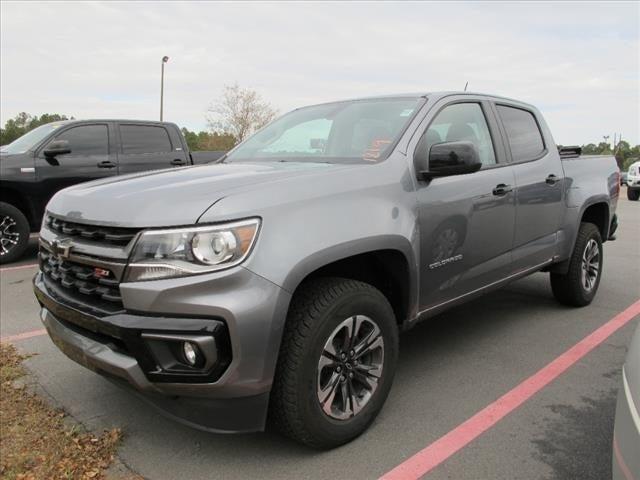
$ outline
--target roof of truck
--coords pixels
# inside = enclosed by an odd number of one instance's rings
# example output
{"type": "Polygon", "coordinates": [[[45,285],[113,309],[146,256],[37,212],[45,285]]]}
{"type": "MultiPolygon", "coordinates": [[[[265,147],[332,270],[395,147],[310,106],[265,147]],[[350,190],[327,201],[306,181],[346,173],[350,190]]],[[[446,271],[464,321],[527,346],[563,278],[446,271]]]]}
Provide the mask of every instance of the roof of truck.
{"type": "Polygon", "coordinates": [[[152,120],[127,119],[123,119],[89,118],[91,119],[78,119],[62,120],[58,121],[50,122],[50,124],[67,124],[85,122],[83,123],[92,122],[108,122],[131,123],[156,124],[160,125],[164,125],[168,124],[175,125],[171,122],[152,120]]]}
{"type": "Polygon", "coordinates": [[[507,97],[479,92],[451,91],[436,91],[432,92],[419,92],[379,95],[351,98],[333,101],[323,102],[314,105],[319,105],[355,101],[360,101],[380,99],[403,98],[426,98],[430,97],[439,98],[462,95],[467,96],[481,96],[515,103],[528,106],[534,108],[534,106],[519,100],[507,97]]]}

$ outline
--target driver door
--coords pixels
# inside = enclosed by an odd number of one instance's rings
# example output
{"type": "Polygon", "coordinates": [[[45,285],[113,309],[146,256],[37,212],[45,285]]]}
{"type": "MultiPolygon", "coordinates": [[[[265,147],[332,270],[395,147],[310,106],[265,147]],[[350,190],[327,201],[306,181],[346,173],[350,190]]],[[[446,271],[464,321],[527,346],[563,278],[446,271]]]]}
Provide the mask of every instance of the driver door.
{"type": "Polygon", "coordinates": [[[42,193],[43,202],[42,209],[50,199],[57,191],[72,185],[100,178],[112,176],[117,173],[117,160],[109,144],[109,125],[105,123],[93,123],[89,124],[73,125],[61,131],[46,144],[38,153],[36,157],[36,174],[42,193]],[[50,143],[56,140],[68,140],[71,152],[53,157],[48,157],[43,154],[50,143]]]}
{"type": "Polygon", "coordinates": [[[430,113],[426,119],[428,126],[415,147],[430,149],[434,144],[458,141],[471,141],[478,150],[482,168],[474,173],[433,178],[429,181],[419,181],[417,191],[419,215],[420,245],[420,304],[423,312],[447,303],[501,279],[507,274],[511,258],[515,219],[514,174],[505,157],[495,120],[487,103],[465,96],[463,101],[455,101],[434,107],[435,113],[430,113]]]}

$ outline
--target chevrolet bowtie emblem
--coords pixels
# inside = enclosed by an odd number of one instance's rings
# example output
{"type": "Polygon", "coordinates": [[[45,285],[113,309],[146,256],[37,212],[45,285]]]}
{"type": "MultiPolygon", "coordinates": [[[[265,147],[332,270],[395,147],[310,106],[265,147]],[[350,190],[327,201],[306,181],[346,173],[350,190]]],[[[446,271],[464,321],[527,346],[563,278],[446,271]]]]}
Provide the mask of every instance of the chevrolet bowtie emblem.
{"type": "Polygon", "coordinates": [[[54,256],[65,259],[69,259],[70,252],[72,247],[71,243],[67,240],[62,240],[60,241],[53,241],[51,244],[51,249],[54,256]]]}

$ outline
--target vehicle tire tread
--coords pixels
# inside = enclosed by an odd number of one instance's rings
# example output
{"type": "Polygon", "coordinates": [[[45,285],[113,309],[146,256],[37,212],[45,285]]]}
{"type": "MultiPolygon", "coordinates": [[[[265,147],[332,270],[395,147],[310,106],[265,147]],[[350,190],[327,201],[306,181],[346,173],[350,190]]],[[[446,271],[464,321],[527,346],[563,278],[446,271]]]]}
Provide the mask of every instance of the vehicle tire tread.
{"type": "Polygon", "coordinates": [[[338,298],[347,293],[368,291],[373,295],[383,295],[370,284],[354,280],[335,277],[324,277],[311,280],[296,291],[287,318],[272,388],[269,416],[270,424],[287,437],[315,448],[324,448],[328,446],[321,442],[308,431],[297,403],[297,390],[299,367],[307,350],[306,341],[311,334],[313,325],[321,320],[323,314],[338,298]]]}
{"type": "MultiPolygon", "coordinates": [[[[552,291],[556,299],[561,303],[569,306],[580,307],[590,304],[592,300],[598,285],[594,287],[593,295],[586,295],[581,285],[581,273],[582,255],[587,242],[591,238],[596,238],[600,246],[602,245],[601,235],[597,226],[588,222],[582,222],[580,226],[570,261],[568,270],[566,274],[551,273],[550,276],[552,291]]],[[[600,278],[602,274],[603,262],[603,256],[600,254],[600,278]]]]}
{"type": "Polygon", "coordinates": [[[7,215],[11,216],[16,221],[20,236],[20,242],[10,250],[6,255],[0,256],[0,264],[6,264],[18,260],[23,255],[29,244],[29,239],[30,227],[29,222],[23,212],[11,204],[4,202],[0,202],[0,216],[7,215]]]}

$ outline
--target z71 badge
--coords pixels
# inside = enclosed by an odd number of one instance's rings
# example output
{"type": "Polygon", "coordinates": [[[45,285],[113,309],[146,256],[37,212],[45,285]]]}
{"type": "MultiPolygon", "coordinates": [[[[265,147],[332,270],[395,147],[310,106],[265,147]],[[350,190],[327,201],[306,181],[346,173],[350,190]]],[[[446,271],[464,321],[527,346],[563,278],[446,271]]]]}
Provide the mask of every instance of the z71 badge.
{"type": "Polygon", "coordinates": [[[104,278],[109,277],[111,271],[97,267],[95,267],[94,270],[94,275],[99,278],[104,278]]]}

